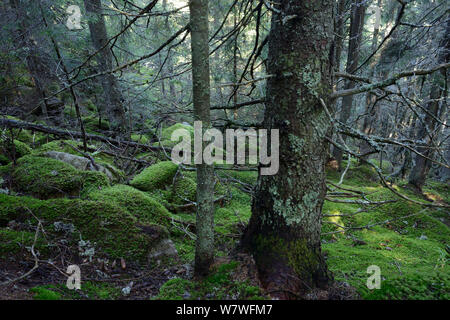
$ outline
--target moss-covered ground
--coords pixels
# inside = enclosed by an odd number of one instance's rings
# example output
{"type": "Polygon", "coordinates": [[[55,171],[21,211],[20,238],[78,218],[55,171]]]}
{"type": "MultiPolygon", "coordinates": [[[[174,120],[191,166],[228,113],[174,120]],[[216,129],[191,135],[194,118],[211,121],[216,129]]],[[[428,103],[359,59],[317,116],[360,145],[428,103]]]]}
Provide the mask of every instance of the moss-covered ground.
{"type": "MultiPolygon", "coordinates": [[[[17,130],[15,143],[15,164],[10,156],[11,147],[5,135],[0,155],[0,262],[21,258],[32,261],[30,249],[33,244],[41,259],[51,259],[61,254],[61,250],[79,250],[79,240],[88,241],[95,249],[92,253],[94,259],[124,259],[132,265],[146,270],[150,267],[164,269],[176,268],[168,281],[146,298],[159,299],[259,299],[265,297],[260,289],[245,281],[239,281],[233,276],[240,262],[233,261],[216,266],[211,276],[202,282],[193,281],[188,272],[177,272],[180,266],[193,265],[195,246],[195,225],[196,175],[194,171],[184,170],[166,159],[163,154],[142,152],[136,156],[153,164],[111,181],[101,172],[80,170],[67,163],[44,156],[47,151],[57,151],[81,156],[81,143],[68,140],[42,141],[41,145],[33,143],[32,133],[17,130]],[[177,250],[178,258],[150,264],[147,257],[154,244],[164,238],[171,238],[177,250]],[[42,224],[43,230],[34,244],[35,231],[39,220],[42,224]],[[72,227],[71,231],[61,230],[60,225],[72,227]]],[[[373,168],[352,161],[343,181],[338,187],[341,173],[327,168],[329,197],[341,202],[325,201],[323,208],[322,250],[336,281],[351,284],[363,299],[448,299],[450,290],[449,265],[449,210],[425,207],[399,198],[380,184],[373,168]],[[366,269],[374,264],[381,269],[381,289],[368,289],[366,283],[369,276],[366,269]],[[367,202],[352,203],[355,199],[367,202]],[[358,190],[357,198],[351,190],[358,190]]],[[[236,245],[251,215],[251,189],[256,183],[257,171],[237,171],[216,169],[215,202],[216,257],[228,257],[236,245]]],[[[61,283],[52,282],[30,288],[33,299],[116,299],[122,296],[117,284],[106,284],[94,281],[85,281],[81,292],[68,291],[61,283]]],[[[424,189],[426,198],[407,188],[405,181],[396,181],[392,188],[418,202],[450,203],[450,186],[430,179],[424,189]]],[[[89,145],[89,154],[99,163],[114,165],[114,158],[100,151],[98,145],[89,145]]],[[[193,128],[179,124],[164,129],[162,139],[167,142],[175,129],[184,128],[191,132],[193,128]]],[[[137,135],[131,139],[149,144],[151,136],[137,135]]],[[[386,160],[382,167],[387,173],[393,169],[386,160]]],[[[78,252],[82,259],[88,259],[78,252]]]]}

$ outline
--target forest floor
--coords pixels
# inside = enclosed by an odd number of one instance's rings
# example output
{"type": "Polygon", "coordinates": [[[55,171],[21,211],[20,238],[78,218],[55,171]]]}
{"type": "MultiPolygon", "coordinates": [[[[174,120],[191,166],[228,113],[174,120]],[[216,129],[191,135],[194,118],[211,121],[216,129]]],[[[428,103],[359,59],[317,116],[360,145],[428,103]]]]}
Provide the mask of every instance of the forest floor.
{"type": "MultiPolygon", "coordinates": [[[[201,283],[192,280],[192,263],[194,259],[195,227],[195,172],[182,170],[156,153],[137,153],[136,158],[154,164],[138,174],[128,174],[122,171],[126,166],[102,151],[101,144],[90,145],[90,155],[103,170],[97,171],[79,167],[81,143],[67,140],[50,140],[46,135],[22,130],[15,133],[14,152],[17,160],[15,166],[9,161],[7,151],[0,155],[0,221],[0,299],[263,299],[268,298],[258,286],[255,269],[250,256],[232,254],[251,214],[251,188],[256,183],[257,171],[216,170],[216,205],[215,220],[217,261],[211,276],[201,283]],[[66,268],[73,263],[81,268],[81,290],[69,290],[66,286],[66,268]],[[31,274],[20,278],[30,270],[31,274]]],[[[449,255],[449,210],[428,208],[401,199],[379,184],[375,169],[352,161],[343,181],[339,186],[341,174],[331,167],[327,168],[329,193],[342,202],[325,201],[322,247],[329,267],[339,285],[354,288],[361,299],[448,299],[450,290],[449,255]],[[381,289],[368,290],[367,285],[368,267],[374,265],[381,269],[381,289]],[[393,200],[381,205],[372,202],[393,200]],[[359,198],[368,202],[351,203],[359,198]],[[341,189],[358,190],[358,198],[353,191],[341,189]]],[[[401,179],[391,185],[399,192],[417,201],[441,203],[450,203],[450,185],[428,180],[423,196],[411,191],[401,179]]],[[[170,146],[168,139],[177,125],[164,129],[162,145],[170,146]]],[[[134,136],[134,140],[147,143],[150,137],[134,136]]],[[[393,170],[386,160],[382,166],[386,173],[393,170]]],[[[2,151],[12,148],[4,138],[2,151]]]]}

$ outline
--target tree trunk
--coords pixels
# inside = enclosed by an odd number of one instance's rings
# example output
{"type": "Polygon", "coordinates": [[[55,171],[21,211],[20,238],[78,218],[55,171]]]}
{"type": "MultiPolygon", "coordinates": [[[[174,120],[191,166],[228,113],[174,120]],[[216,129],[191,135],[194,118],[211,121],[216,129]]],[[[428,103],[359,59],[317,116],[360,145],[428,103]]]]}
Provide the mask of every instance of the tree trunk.
{"type": "Polygon", "coordinates": [[[30,36],[29,23],[26,10],[26,7],[17,0],[10,0],[10,7],[16,12],[19,24],[17,37],[13,37],[17,41],[17,48],[24,47],[24,46],[28,48],[28,53],[25,59],[26,61],[27,67],[34,84],[37,97],[43,100],[41,104],[41,111],[47,122],[48,120],[48,105],[46,99],[47,96],[46,91],[47,81],[46,76],[50,76],[50,71],[46,65],[42,60],[38,51],[36,44],[30,36]]]}
{"type": "MultiPolygon", "coordinates": [[[[102,15],[101,0],[84,0],[86,10],[89,14],[89,28],[94,49],[100,51],[97,55],[97,59],[99,66],[100,72],[104,72],[112,69],[112,61],[113,59],[110,46],[108,45],[104,48],[103,48],[107,42],[108,38],[105,21],[102,15]]],[[[124,99],[120,90],[119,84],[116,78],[113,74],[108,74],[101,77],[101,83],[103,88],[104,100],[103,116],[107,114],[110,124],[111,130],[120,134],[128,133],[128,126],[123,103],[124,99]]]]}
{"type": "MultiPolygon", "coordinates": [[[[174,66],[172,54],[171,52],[168,52],[168,55],[166,63],[166,76],[172,76],[174,73],[174,66]]],[[[169,85],[169,91],[171,99],[171,100],[175,105],[177,100],[175,85],[171,78],[168,79],[169,85]]],[[[167,30],[171,30],[169,20],[169,16],[167,16],[165,22],[165,26],[167,30]]],[[[163,11],[167,11],[167,0],[163,0],[163,11]]]]}
{"type": "MultiPolygon", "coordinates": [[[[192,57],[193,96],[194,112],[194,118],[198,121],[202,121],[203,127],[203,131],[211,127],[210,116],[210,82],[209,49],[208,32],[209,28],[208,15],[208,0],[191,0],[189,4],[190,12],[191,43],[192,57]]],[[[214,259],[214,178],[213,167],[206,164],[200,159],[201,165],[196,160],[197,174],[197,214],[196,218],[197,234],[195,258],[195,273],[196,277],[202,277],[208,274],[211,265],[214,259]]],[[[196,154],[196,157],[201,155],[196,154]]]]}
{"type": "Polygon", "coordinates": [[[283,299],[293,298],[304,294],[311,289],[325,286],[331,277],[321,252],[321,211],[326,191],[325,178],[325,165],[327,146],[325,136],[330,127],[330,122],[320,101],[322,98],[329,105],[332,86],[332,45],[333,37],[332,22],[333,0],[322,1],[281,0],[276,8],[282,12],[284,17],[293,17],[285,22],[280,15],[273,13],[269,39],[268,74],[274,75],[267,83],[265,118],[263,124],[266,129],[279,129],[280,141],[280,167],[278,173],[274,175],[259,176],[256,192],[252,204],[252,216],[241,243],[242,249],[251,252],[257,265],[261,282],[271,295],[283,299]]]}
{"type": "MultiPolygon", "coordinates": [[[[417,138],[421,141],[422,147],[416,148],[419,152],[429,158],[433,158],[434,154],[432,147],[436,144],[439,132],[438,128],[439,124],[430,114],[439,119],[443,113],[443,109],[447,107],[445,101],[447,90],[446,78],[448,79],[447,69],[444,69],[432,75],[432,82],[430,92],[430,101],[426,107],[428,112],[421,123],[419,123],[419,130],[417,138]]],[[[432,162],[424,157],[416,155],[415,159],[415,163],[410,173],[408,180],[409,184],[419,191],[421,191],[424,185],[432,164],[432,162]]],[[[438,64],[447,63],[450,59],[450,20],[447,20],[446,30],[440,43],[440,53],[438,59],[438,64]]]]}
{"type": "MultiPolygon", "coordinates": [[[[346,73],[353,74],[358,66],[359,55],[364,24],[365,13],[366,9],[365,0],[353,0],[351,11],[351,17],[349,39],[348,56],[347,58],[346,73]]],[[[353,95],[348,95],[343,98],[339,121],[346,123],[350,118],[352,109],[353,95]]],[[[343,151],[335,147],[334,149],[333,155],[337,161],[340,169],[341,169],[343,151]]],[[[348,80],[345,85],[344,89],[351,89],[355,87],[355,81],[348,80]]],[[[344,141],[346,138],[344,135],[343,137],[344,141]]]]}
{"type": "Polygon", "coordinates": [[[344,0],[339,0],[337,4],[337,16],[335,20],[335,28],[336,32],[335,45],[335,53],[334,57],[335,61],[334,62],[335,72],[340,72],[340,63],[342,52],[344,32],[345,10],[345,5],[346,1],[344,0]]]}

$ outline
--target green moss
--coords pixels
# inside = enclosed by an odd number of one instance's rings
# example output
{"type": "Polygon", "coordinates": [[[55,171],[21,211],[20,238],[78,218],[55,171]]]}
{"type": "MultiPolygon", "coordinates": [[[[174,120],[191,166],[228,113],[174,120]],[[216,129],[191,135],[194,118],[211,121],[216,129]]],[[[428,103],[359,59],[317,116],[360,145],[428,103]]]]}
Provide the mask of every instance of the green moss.
{"type": "MultiPolygon", "coordinates": [[[[12,134],[15,140],[18,140],[25,143],[29,143],[33,142],[33,137],[32,133],[28,130],[20,129],[12,129],[12,134]]],[[[11,116],[6,116],[7,119],[11,120],[22,121],[21,119],[11,116]]],[[[10,140],[11,136],[11,132],[9,129],[4,131],[4,133],[10,140]]]]}
{"type": "Polygon", "coordinates": [[[160,144],[165,147],[172,147],[179,143],[182,139],[181,137],[178,141],[172,141],[171,138],[172,134],[175,130],[182,129],[187,130],[184,136],[189,136],[192,140],[194,135],[194,131],[193,127],[178,123],[162,130],[162,133],[160,138],[160,142],[157,142],[152,145],[159,146],[160,144]]]}
{"type": "Polygon", "coordinates": [[[83,199],[84,198],[90,193],[96,191],[101,190],[110,186],[109,180],[108,178],[104,173],[96,171],[82,171],[82,185],[80,195],[83,199]]]}
{"type": "Polygon", "coordinates": [[[193,261],[194,261],[195,255],[195,241],[187,236],[186,238],[186,234],[181,231],[177,229],[178,230],[172,230],[171,232],[171,236],[173,240],[177,250],[180,259],[185,263],[189,263],[193,261]]]}
{"type": "MultiPolygon", "coordinates": [[[[71,145],[80,150],[84,149],[82,143],[76,141],[70,140],[55,140],[44,144],[35,150],[38,154],[46,152],[51,151],[63,152],[75,155],[81,155],[73,148],[69,146],[71,145]]],[[[89,147],[94,148],[93,146],[89,146],[89,147]]]]}
{"type": "Polygon", "coordinates": [[[90,133],[96,133],[100,131],[108,130],[110,129],[110,125],[108,121],[102,118],[101,125],[99,125],[99,121],[97,116],[87,116],[89,117],[84,117],[82,118],[85,128],[86,131],[90,133]]]}
{"type": "Polygon", "coordinates": [[[125,209],[109,201],[90,201],[62,199],[40,200],[29,197],[17,197],[0,194],[0,224],[14,219],[15,221],[33,220],[30,211],[45,223],[46,230],[56,221],[61,221],[73,224],[84,240],[88,240],[96,244],[96,249],[114,258],[122,257],[144,261],[154,242],[167,235],[158,228],[139,221],[125,209]]]}
{"type": "Polygon", "coordinates": [[[366,294],[362,297],[366,299],[375,300],[449,300],[450,296],[450,278],[449,273],[437,272],[433,272],[429,274],[420,274],[414,273],[389,279],[381,282],[381,288],[378,290],[367,290],[366,294]]]}
{"type": "Polygon", "coordinates": [[[38,286],[33,288],[32,289],[31,287],[30,292],[34,293],[33,298],[33,299],[38,300],[61,300],[62,298],[61,294],[43,286],[38,286]]]}
{"type": "MultiPolygon", "coordinates": [[[[34,242],[35,232],[18,231],[7,229],[0,229],[0,257],[5,257],[20,253],[25,253],[31,255],[28,248],[32,246],[34,242]]],[[[35,251],[38,252],[43,253],[47,252],[47,246],[42,238],[38,238],[35,247],[35,251]]],[[[1,218],[0,222],[2,222],[1,218]]]]}
{"type": "Polygon", "coordinates": [[[162,132],[161,140],[165,140],[170,141],[171,139],[171,137],[174,131],[181,129],[187,130],[191,136],[193,138],[194,130],[192,126],[189,126],[179,123],[176,124],[171,126],[164,129],[162,132]]]}
{"type": "Polygon", "coordinates": [[[0,155],[2,155],[2,159],[0,159],[0,164],[5,164],[9,163],[12,158],[14,153],[16,159],[18,159],[32,152],[32,150],[27,144],[22,142],[18,140],[14,140],[14,149],[10,140],[0,140],[0,155]]]}
{"type": "Polygon", "coordinates": [[[27,155],[17,161],[17,165],[14,169],[12,175],[13,176],[14,188],[20,191],[28,193],[42,199],[67,195],[72,196],[85,195],[90,191],[109,186],[109,180],[104,173],[92,171],[85,171],[77,170],[71,165],[55,159],[43,157],[35,155],[27,155]]]}
{"type": "Polygon", "coordinates": [[[164,187],[173,181],[173,178],[178,168],[179,167],[170,161],[163,161],[144,169],[141,173],[134,177],[130,184],[131,185],[136,188],[143,191],[152,191],[155,189],[162,188],[164,187]]]}
{"type": "MultiPolygon", "coordinates": [[[[83,150],[83,143],[78,141],[70,140],[56,140],[49,142],[42,145],[33,152],[37,155],[40,155],[46,152],[50,151],[54,151],[67,153],[79,156],[84,156],[79,152],[75,150],[77,149],[81,151],[83,150]]],[[[100,149],[95,145],[88,144],[88,152],[95,160],[99,164],[103,165],[107,164],[109,169],[115,173],[117,172],[120,176],[124,174],[119,170],[115,168],[111,169],[109,166],[113,166],[113,157],[97,151],[95,150],[100,149]],[[90,152],[94,150],[96,152],[90,152]]]]}
{"type": "Polygon", "coordinates": [[[162,300],[183,300],[183,297],[186,292],[190,294],[190,292],[195,288],[192,282],[188,280],[177,278],[175,278],[168,281],[161,286],[157,299],[162,300]]]}
{"type": "Polygon", "coordinates": [[[78,194],[83,184],[82,175],[72,166],[61,161],[49,158],[28,155],[19,159],[12,175],[15,187],[21,191],[32,194],[40,198],[45,198],[64,195],[74,195],[78,194]]]}
{"type": "Polygon", "coordinates": [[[96,191],[88,195],[88,198],[92,200],[97,200],[115,203],[120,206],[125,208],[132,214],[141,221],[163,225],[168,225],[169,221],[168,218],[170,214],[165,207],[152,198],[147,194],[132,187],[124,185],[116,185],[111,187],[96,191]]]}
{"type": "Polygon", "coordinates": [[[192,202],[196,202],[196,195],[197,183],[193,179],[186,177],[181,178],[177,178],[173,188],[171,198],[171,202],[175,204],[181,205],[186,203],[186,199],[192,202]]]}
{"type": "Polygon", "coordinates": [[[233,278],[233,274],[236,270],[239,264],[236,260],[229,263],[220,265],[213,270],[210,276],[198,282],[177,278],[172,279],[168,281],[160,288],[160,293],[154,298],[162,300],[181,300],[185,299],[189,300],[222,299],[263,299],[260,288],[251,285],[246,281],[238,281],[233,278]]]}
{"type": "Polygon", "coordinates": [[[150,140],[149,139],[147,136],[143,135],[136,134],[132,134],[131,136],[131,140],[142,144],[148,144],[150,140]]]}
{"type": "Polygon", "coordinates": [[[29,290],[35,293],[34,299],[39,300],[83,300],[87,299],[92,300],[112,300],[120,298],[120,290],[112,285],[107,283],[97,283],[90,281],[82,281],[80,290],[71,290],[62,284],[52,284],[37,286],[29,290]]]}

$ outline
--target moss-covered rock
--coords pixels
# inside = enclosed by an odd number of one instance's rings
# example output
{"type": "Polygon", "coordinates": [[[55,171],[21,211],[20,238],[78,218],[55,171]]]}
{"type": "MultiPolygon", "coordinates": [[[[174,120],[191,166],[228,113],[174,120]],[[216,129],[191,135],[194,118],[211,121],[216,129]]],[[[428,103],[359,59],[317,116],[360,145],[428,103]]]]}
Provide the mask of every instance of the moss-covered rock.
{"type": "Polygon", "coordinates": [[[81,198],[85,198],[89,194],[96,191],[101,190],[110,186],[110,182],[108,178],[104,173],[96,171],[82,171],[82,185],[80,195],[81,198]]]}
{"type": "Polygon", "coordinates": [[[79,170],[86,171],[96,171],[104,173],[111,181],[119,181],[123,178],[123,174],[113,166],[107,163],[102,162],[102,164],[96,161],[92,162],[91,159],[63,152],[52,151],[48,151],[43,154],[44,156],[62,161],[73,166],[74,167],[79,170]]]}
{"type": "Polygon", "coordinates": [[[178,123],[166,128],[162,131],[161,141],[162,140],[166,140],[170,141],[171,139],[171,137],[174,131],[181,129],[183,129],[189,132],[189,134],[193,137],[194,132],[194,128],[192,126],[179,123],[178,123]]]}
{"type": "Polygon", "coordinates": [[[171,202],[178,205],[184,204],[189,201],[194,202],[196,201],[196,193],[197,183],[192,179],[188,177],[177,178],[172,190],[171,202]]]}
{"type": "MultiPolygon", "coordinates": [[[[55,140],[49,142],[42,145],[38,148],[36,150],[37,153],[44,153],[50,151],[64,152],[67,153],[75,155],[80,155],[75,149],[70,146],[71,145],[76,148],[80,150],[82,150],[83,146],[81,142],[79,142],[71,140],[55,140]]],[[[91,148],[95,148],[95,146],[90,146],[90,145],[87,147],[91,148]]]]}
{"type": "Polygon", "coordinates": [[[194,132],[194,128],[191,126],[179,123],[176,124],[162,130],[162,133],[160,138],[160,142],[157,142],[153,144],[156,146],[160,144],[165,147],[169,148],[174,146],[181,141],[182,138],[180,137],[179,141],[172,141],[171,139],[172,135],[175,130],[181,129],[185,130],[183,136],[189,137],[193,140],[194,132]]]}
{"type": "Polygon", "coordinates": [[[166,208],[148,195],[141,191],[126,185],[116,185],[111,187],[96,191],[89,194],[88,198],[92,200],[97,200],[114,203],[125,208],[138,219],[141,221],[163,225],[168,225],[168,221],[169,213],[166,208]]]}
{"type": "Polygon", "coordinates": [[[12,175],[15,189],[32,194],[40,198],[48,198],[53,196],[70,195],[77,195],[81,189],[82,185],[82,177],[74,167],[65,163],[54,159],[43,157],[28,155],[18,160],[12,175]]]}
{"type": "Polygon", "coordinates": [[[12,160],[13,156],[17,159],[18,159],[32,152],[32,150],[27,144],[22,142],[18,140],[14,140],[14,147],[10,140],[6,139],[2,139],[1,141],[0,139],[0,164],[6,164],[10,162],[12,160]]]}
{"type": "Polygon", "coordinates": [[[75,227],[76,233],[73,238],[74,241],[79,241],[79,233],[83,239],[95,244],[96,251],[102,252],[113,258],[121,257],[146,261],[151,250],[161,241],[167,238],[168,234],[165,228],[141,222],[125,209],[110,201],[86,201],[77,199],[73,200],[63,198],[59,199],[40,200],[29,197],[19,197],[0,194],[0,226],[11,220],[22,221],[31,220],[34,225],[36,222],[30,212],[42,221],[47,232],[51,232],[53,228],[53,222],[60,221],[67,223],[72,223],[75,227]]]}
{"type": "Polygon", "coordinates": [[[155,189],[162,188],[164,187],[173,181],[173,178],[177,171],[178,167],[177,165],[170,161],[163,161],[144,169],[141,173],[134,177],[130,184],[131,185],[136,188],[143,191],[152,191],[155,189]]]}
{"type": "MultiPolygon", "coordinates": [[[[77,156],[85,156],[76,150],[77,149],[81,151],[83,150],[83,146],[82,142],[78,141],[70,140],[55,140],[44,144],[35,150],[34,154],[39,155],[43,155],[49,152],[55,151],[56,152],[66,153],[77,156]]],[[[110,171],[114,178],[113,180],[116,182],[124,180],[124,173],[113,165],[113,157],[109,155],[105,154],[101,152],[97,152],[98,148],[97,146],[88,144],[87,148],[89,149],[87,153],[91,155],[94,159],[96,163],[104,167],[110,171]]]]}
{"type": "Polygon", "coordinates": [[[79,195],[83,188],[91,189],[110,185],[108,179],[103,173],[77,170],[72,166],[56,159],[33,155],[28,155],[17,160],[17,165],[12,172],[13,183],[15,189],[22,192],[29,193],[39,198],[43,199],[68,195],[75,196],[79,195]]]}

